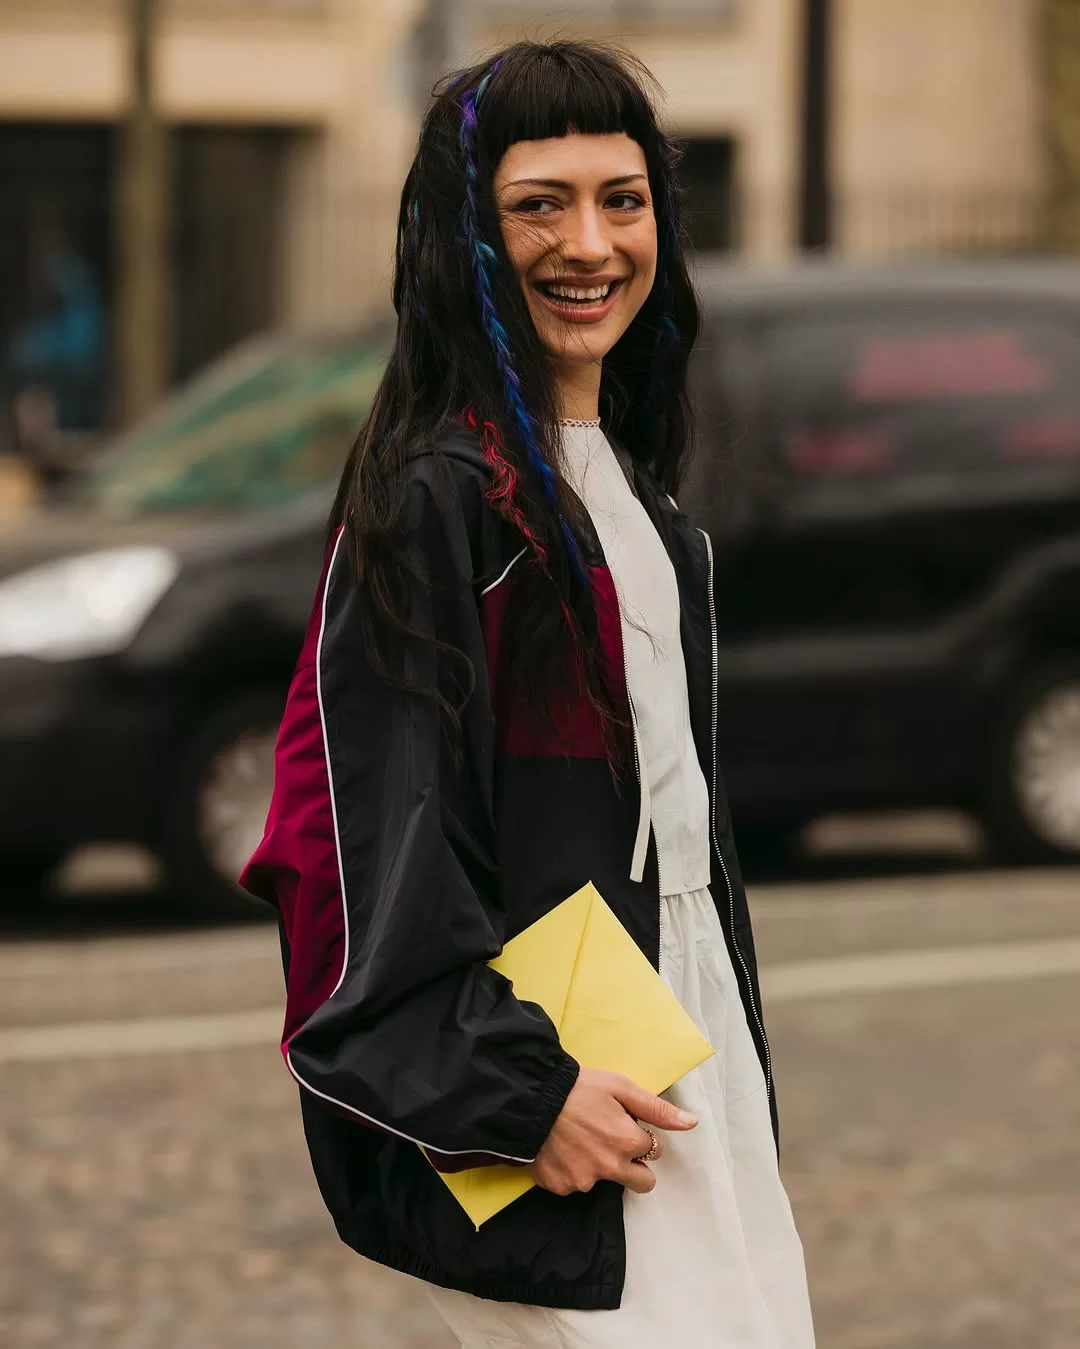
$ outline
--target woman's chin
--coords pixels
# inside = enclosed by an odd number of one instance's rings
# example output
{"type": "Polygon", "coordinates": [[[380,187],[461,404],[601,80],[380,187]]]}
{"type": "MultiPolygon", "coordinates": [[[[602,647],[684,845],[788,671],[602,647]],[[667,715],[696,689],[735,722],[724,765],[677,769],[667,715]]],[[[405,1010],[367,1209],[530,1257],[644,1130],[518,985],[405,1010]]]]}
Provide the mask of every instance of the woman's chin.
{"type": "Polygon", "coordinates": [[[542,334],[543,343],[551,359],[560,366],[593,365],[601,363],[617,342],[621,332],[606,332],[600,327],[587,331],[564,331],[542,334]]]}

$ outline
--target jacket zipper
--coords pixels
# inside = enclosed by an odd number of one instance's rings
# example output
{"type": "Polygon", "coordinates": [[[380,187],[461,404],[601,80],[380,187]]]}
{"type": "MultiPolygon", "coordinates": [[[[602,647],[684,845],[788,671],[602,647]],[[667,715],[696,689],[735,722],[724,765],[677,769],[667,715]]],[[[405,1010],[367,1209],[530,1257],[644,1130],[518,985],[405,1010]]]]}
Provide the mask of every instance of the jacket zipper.
{"type": "Polygon", "coordinates": [[[706,546],[708,561],[708,582],[707,589],[710,626],[712,665],[712,774],[710,808],[710,831],[713,847],[722,870],[728,894],[732,941],[734,949],[745,978],[750,1005],[764,1048],[767,1092],[771,1103],[773,1092],[771,1056],[762,1018],[754,996],[753,985],[747,964],[740,949],[735,931],[735,910],[733,884],[716,835],[716,805],[718,778],[718,641],[713,576],[713,552],[710,538],[704,530],[700,530],[706,546]]]}

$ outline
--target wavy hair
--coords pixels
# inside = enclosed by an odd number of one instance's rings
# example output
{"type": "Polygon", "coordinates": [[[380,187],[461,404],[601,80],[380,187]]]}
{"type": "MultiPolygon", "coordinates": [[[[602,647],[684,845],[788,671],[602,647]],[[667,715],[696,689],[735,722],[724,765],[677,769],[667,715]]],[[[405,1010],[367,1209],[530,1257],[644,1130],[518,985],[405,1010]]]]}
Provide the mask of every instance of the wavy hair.
{"type": "Polygon", "coordinates": [[[368,648],[378,669],[399,684],[394,646],[413,637],[404,615],[406,594],[400,534],[409,451],[463,421],[477,431],[492,477],[487,500],[523,536],[532,564],[521,569],[503,640],[509,668],[526,706],[545,710],[559,681],[575,668],[606,725],[618,719],[598,664],[595,612],[579,540],[579,510],[562,473],[555,377],[504,247],[493,191],[493,176],[506,150],[515,142],[580,134],[625,133],[642,148],[650,182],[658,238],[657,278],[641,309],[602,364],[599,414],[607,436],[669,491],[675,490],[692,434],[685,375],[700,320],[684,257],[676,179],[677,149],[657,123],[652,76],[638,61],[616,50],[584,42],[517,42],[477,65],[448,75],[435,89],[400,200],[393,299],[398,318],[393,352],[366,423],[347,461],[329,524],[347,529],[363,591],[368,648]]]}

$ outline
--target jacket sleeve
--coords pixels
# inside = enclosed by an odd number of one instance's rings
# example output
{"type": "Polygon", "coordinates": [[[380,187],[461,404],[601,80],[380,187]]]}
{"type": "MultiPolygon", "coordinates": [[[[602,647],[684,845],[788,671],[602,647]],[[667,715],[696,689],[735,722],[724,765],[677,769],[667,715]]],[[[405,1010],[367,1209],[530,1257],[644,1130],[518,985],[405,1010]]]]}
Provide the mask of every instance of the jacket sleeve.
{"type": "Polygon", "coordinates": [[[509,982],[486,965],[503,944],[492,807],[494,727],[487,694],[484,652],[465,521],[454,483],[438,485],[431,474],[413,478],[408,490],[404,544],[417,575],[408,585],[408,623],[426,639],[407,655],[407,677],[459,702],[467,668],[454,651],[467,655],[477,684],[462,713],[459,736],[435,699],[392,689],[369,665],[361,629],[357,583],[346,536],[339,533],[330,554],[279,735],[273,800],[264,840],[240,882],[280,909],[287,950],[287,1004],[283,1054],[299,1086],[350,1118],[425,1146],[441,1170],[499,1160],[529,1162],[536,1156],[578,1075],[578,1064],[561,1047],[556,1029],[540,1007],[517,999],[509,982]]]}

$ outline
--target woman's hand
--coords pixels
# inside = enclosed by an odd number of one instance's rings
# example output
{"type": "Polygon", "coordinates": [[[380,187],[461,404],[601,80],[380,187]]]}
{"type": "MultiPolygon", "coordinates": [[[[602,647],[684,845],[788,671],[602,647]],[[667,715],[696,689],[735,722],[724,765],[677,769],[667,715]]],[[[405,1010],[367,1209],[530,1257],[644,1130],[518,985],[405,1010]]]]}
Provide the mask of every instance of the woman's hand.
{"type": "Polygon", "coordinates": [[[599,1179],[613,1180],[636,1192],[648,1193],[657,1182],[649,1166],[633,1160],[649,1151],[653,1141],[636,1120],[655,1128],[686,1131],[696,1126],[697,1119],[618,1074],[583,1068],[542,1148],[529,1168],[536,1185],[561,1195],[590,1190],[599,1179]]]}

